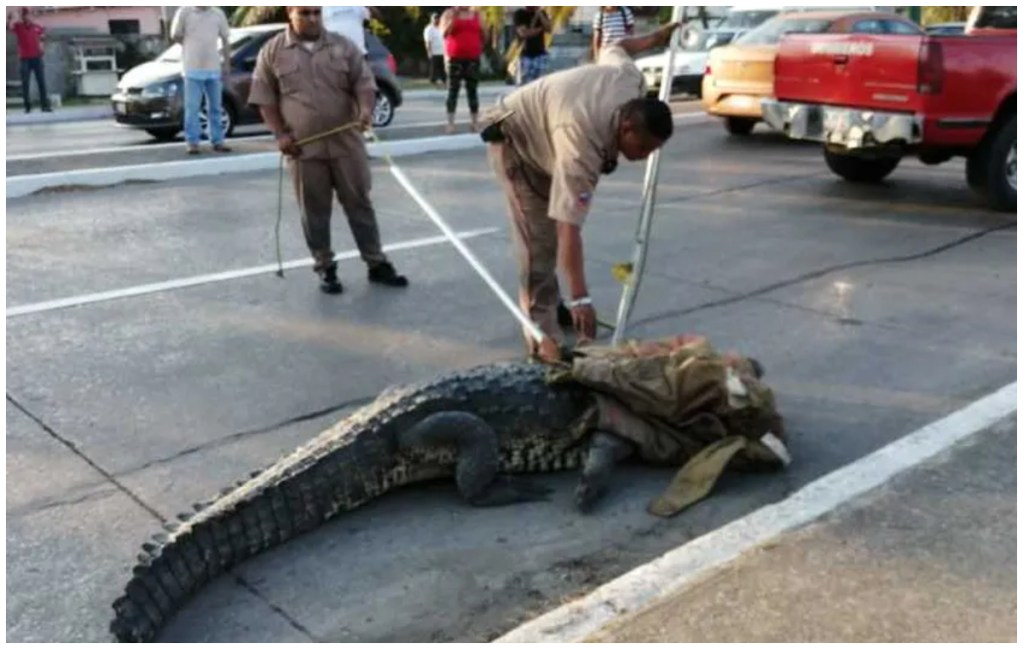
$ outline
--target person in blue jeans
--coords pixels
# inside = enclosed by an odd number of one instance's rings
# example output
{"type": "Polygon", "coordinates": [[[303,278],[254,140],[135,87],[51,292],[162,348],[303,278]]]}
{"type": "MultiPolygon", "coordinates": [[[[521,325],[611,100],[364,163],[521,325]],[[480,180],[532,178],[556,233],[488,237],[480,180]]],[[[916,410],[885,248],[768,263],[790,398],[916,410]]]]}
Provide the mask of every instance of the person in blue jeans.
{"type": "Polygon", "coordinates": [[[230,73],[230,35],[227,18],[218,7],[183,6],[178,10],[172,23],[171,39],[182,44],[182,57],[184,89],[184,128],[188,154],[199,154],[199,141],[202,135],[199,116],[204,97],[206,102],[210,139],[215,152],[228,152],[232,150],[224,144],[225,133],[221,122],[223,83],[230,73]]]}

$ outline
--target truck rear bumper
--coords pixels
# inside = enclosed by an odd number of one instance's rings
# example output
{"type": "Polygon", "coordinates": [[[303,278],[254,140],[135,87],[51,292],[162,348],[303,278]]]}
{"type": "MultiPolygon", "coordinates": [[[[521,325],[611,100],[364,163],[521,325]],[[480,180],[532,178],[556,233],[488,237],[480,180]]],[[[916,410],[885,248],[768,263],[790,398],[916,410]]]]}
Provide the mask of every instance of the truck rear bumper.
{"type": "Polygon", "coordinates": [[[914,114],[884,112],[844,107],[787,102],[770,98],[762,100],[763,118],[771,127],[784,133],[794,139],[819,141],[824,143],[849,149],[858,149],[889,145],[915,145],[921,142],[923,130],[921,120],[914,114]]]}

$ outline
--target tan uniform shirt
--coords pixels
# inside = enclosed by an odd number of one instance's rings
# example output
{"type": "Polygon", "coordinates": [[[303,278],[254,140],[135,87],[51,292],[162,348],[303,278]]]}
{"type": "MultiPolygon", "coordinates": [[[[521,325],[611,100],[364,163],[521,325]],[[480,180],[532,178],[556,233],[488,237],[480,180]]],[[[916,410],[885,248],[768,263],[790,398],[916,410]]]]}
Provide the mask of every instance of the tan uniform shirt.
{"type": "MultiPolygon", "coordinates": [[[[289,29],[269,41],[260,51],[253,77],[249,100],[250,105],[277,105],[285,123],[297,140],[316,135],[359,119],[360,113],[371,114],[375,103],[376,87],[373,76],[360,51],[350,40],[324,30],[319,40],[312,42],[309,50],[289,29]]],[[[360,129],[354,128],[302,146],[302,159],[320,159],[346,157],[354,154],[365,155],[365,144],[360,129]]]]}
{"type": "Polygon", "coordinates": [[[511,112],[501,127],[507,142],[526,163],[551,176],[552,184],[548,215],[553,219],[578,225],[584,223],[604,162],[618,160],[617,134],[620,106],[630,100],[643,96],[646,91],[643,75],[622,47],[611,46],[601,49],[598,63],[545,76],[503,98],[486,116],[489,122],[511,112]]]}

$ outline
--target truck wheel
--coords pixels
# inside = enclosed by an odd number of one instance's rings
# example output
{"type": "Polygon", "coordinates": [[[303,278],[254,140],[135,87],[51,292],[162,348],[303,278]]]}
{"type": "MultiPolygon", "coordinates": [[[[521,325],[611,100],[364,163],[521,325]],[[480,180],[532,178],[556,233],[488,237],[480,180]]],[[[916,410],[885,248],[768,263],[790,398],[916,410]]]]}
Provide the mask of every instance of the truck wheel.
{"type": "Polygon", "coordinates": [[[749,135],[752,131],[757,122],[757,119],[732,117],[725,117],[725,127],[729,134],[742,136],[749,135]]]}
{"type": "Polygon", "coordinates": [[[996,210],[1006,212],[1015,211],[1017,191],[1016,125],[1017,121],[1016,116],[1004,121],[992,137],[969,159],[967,167],[967,178],[975,177],[979,182],[975,184],[971,182],[972,187],[984,195],[989,205],[996,210]]]}
{"type": "Polygon", "coordinates": [[[839,153],[831,151],[825,148],[824,153],[827,165],[833,172],[844,179],[852,182],[867,183],[876,183],[887,177],[898,165],[901,158],[897,157],[879,157],[873,158],[839,153]]]}

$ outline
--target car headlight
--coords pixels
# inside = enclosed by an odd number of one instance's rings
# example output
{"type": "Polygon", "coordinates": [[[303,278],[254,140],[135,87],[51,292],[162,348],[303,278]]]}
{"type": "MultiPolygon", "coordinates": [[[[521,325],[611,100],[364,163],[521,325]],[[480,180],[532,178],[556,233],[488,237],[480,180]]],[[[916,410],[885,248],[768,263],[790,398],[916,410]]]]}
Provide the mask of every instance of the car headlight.
{"type": "Polygon", "coordinates": [[[177,81],[170,81],[146,86],[142,90],[141,96],[147,98],[151,98],[170,97],[175,95],[180,87],[177,81]]]}

